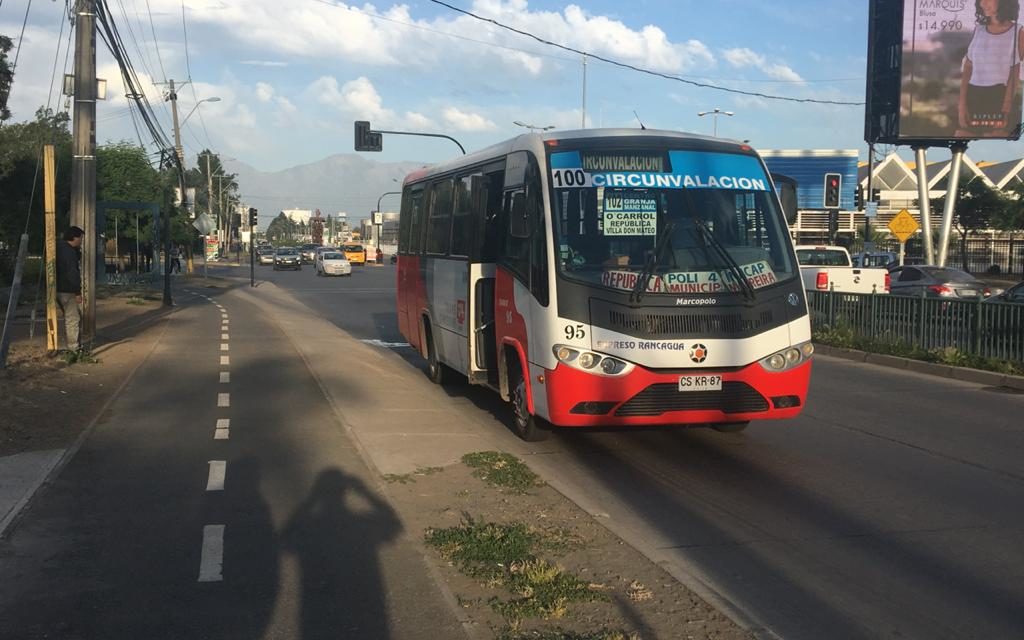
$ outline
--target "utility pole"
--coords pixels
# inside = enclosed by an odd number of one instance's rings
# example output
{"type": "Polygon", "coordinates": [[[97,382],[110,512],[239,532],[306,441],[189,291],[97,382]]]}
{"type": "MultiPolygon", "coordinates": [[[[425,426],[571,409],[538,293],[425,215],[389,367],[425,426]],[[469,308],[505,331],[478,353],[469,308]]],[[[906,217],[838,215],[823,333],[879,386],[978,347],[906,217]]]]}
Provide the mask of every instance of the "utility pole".
{"type": "MultiPolygon", "coordinates": [[[[868,148],[868,172],[866,189],[866,193],[861,198],[862,208],[865,212],[864,241],[864,250],[866,253],[868,245],[871,241],[871,220],[867,213],[867,202],[872,201],[873,187],[873,174],[875,166],[875,160],[874,143],[869,143],[868,148]]],[[[860,186],[858,183],[857,187],[859,190],[860,186]]]]}
{"type": "Polygon", "coordinates": [[[71,224],[84,230],[81,265],[83,306],[82,311],[81,342],[86,349],[91,347],[96,335],[96,263],[98,232],[96,225],[96,171],[95,156],[96,76],[96,0],[75,0],[76,33],[74,69],[73,152],[72,163],[71,224]]]}
{"type": "MultiPolygon", "coordinates": [[[[187,194],[184,171],[184,157],[181,139],[177,103],[177,97],[174,80],[172,78],[169,82],[169,91],[166,99],[171,102],[175,142],[174,156],[176,161],[171,164],[177,174],[177,180],[181,195],[180,201],[183,209],[187,209],[187,194]]],[[[167,306],[173,306],[170,282],[170,272],[172,244],[170,230],[170,209],[165,220],[165,257],[164,261],[165,267],[163,304],[167,306]]]]}

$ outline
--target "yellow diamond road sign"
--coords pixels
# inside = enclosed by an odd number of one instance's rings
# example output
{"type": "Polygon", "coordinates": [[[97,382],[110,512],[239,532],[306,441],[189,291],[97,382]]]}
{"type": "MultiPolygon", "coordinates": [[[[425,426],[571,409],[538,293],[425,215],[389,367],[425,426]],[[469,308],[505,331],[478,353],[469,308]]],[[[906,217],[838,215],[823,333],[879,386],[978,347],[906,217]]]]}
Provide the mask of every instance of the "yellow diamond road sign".
{"type": "Polygon", "coordinates": [[[889,222],[888,227],[901,243],[905,242],[911,236],[920,228],[918,221],[904,208],[889,222]]]}

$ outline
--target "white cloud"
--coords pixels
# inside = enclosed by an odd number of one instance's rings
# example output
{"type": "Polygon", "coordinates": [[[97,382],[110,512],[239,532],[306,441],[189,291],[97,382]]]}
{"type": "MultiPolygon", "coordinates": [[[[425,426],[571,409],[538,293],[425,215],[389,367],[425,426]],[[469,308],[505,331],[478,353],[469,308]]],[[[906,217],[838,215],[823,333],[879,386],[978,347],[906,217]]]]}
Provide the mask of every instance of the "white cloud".
{"type": "Polygon", "coordinates": [[[736,68],[755,68],[761,71],[770,78],[797,83],[803,83],[803,78],[790,67],[784,64],[770,61],[763,55],[746,48],[734,48],[723,51],[723,58],[732,66],[736,68]]]}
{"type": "Polygon", "coordinates": [[[257,99],[261,102],[266,103],[271,101],[275,94],[274,88],[269,84],[262,82],[257,82],[256,89],[256,93],[257,99]]]}
{"type": "Polygon", "coordinates": [[[333,108],[355,119],[368,120],[375,129],[393,126],[402,126],[419,129],[435,128],[434,123],[426,116],[419,112],[409,111],[400,116],[393,110],[385,107],[383,99],[371,81],[363,76],[340,85],[337,79],[331,76],[322,76],[307,88],[306,93],[320,103],[333,108]]]}
{"type": "Polygon", "coordinates": [[[455,107],[448,107],[443,110],[442,114],[446,124],[450,127],[460,131],[473,132],[493,131],[497,129],[497,125],[492,121],[477,113],[465,112],[455,107]]]}

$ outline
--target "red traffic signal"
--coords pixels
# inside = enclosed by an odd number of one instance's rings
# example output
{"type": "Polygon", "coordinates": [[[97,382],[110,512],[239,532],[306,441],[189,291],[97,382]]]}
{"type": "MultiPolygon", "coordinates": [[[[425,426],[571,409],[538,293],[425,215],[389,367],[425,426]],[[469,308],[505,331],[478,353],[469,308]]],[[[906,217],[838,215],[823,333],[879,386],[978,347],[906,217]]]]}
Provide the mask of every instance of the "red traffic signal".
{"type": "Polygon", "coordinates": [[[839,209],[841,205],[840,206],[842,179],[841,174],[835,173],[826,173],[824,181],[824,208],[829,209],[839,209]]]}

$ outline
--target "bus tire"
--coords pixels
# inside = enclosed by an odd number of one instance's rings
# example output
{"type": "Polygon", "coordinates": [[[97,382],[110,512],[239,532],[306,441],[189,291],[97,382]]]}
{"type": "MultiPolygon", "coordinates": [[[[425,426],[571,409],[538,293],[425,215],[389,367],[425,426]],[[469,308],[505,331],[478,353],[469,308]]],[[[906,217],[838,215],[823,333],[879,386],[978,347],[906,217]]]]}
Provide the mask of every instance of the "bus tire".
{"type": "Polygon", "coordinates": [[[746,421],[742,422],[725,423],[712,425],[712,428],[723,433],[736,433],[741,432],[747,428],[751,422],[746,421]]]}
{"type": "Polygon", "coordinates": [[[452,377],[451,370],[439,360],[434,342],[430,325],[426,323],[425,328],[425,336],[426,340],[428,365],[427,374],[429,379],[434,383],[442,386],[450,382],[452,377]]]}
{"type": "Polygon", "coordinates": [[[513,424],[516,435],[526,442],[536,442],[545,440],[551,433],[546,429],[542,419],[530,414],[528,404],[526,390],[526,382],[518,364],[510,366],[511,373],[510,380],[510,396],[513,412],[513,424]]]}

